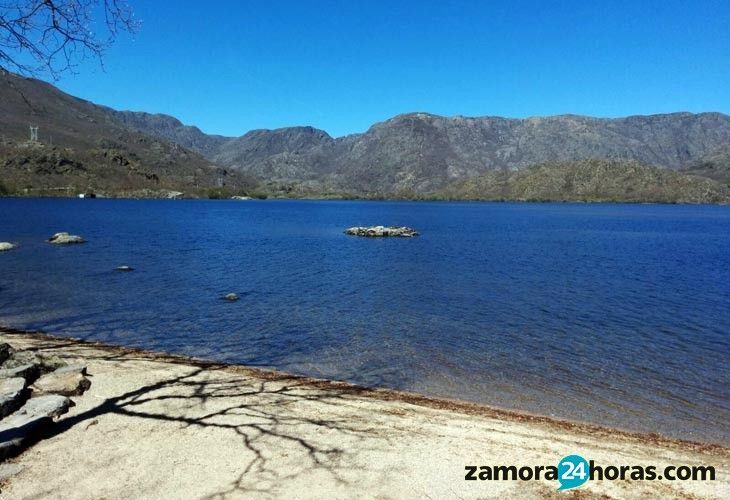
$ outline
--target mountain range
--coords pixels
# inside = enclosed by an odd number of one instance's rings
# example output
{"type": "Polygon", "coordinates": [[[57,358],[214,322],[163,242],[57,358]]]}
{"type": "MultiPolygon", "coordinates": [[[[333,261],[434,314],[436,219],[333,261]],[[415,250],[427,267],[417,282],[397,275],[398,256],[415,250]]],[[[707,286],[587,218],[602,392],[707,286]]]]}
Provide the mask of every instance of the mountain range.
{"type": "MultiPolygon", "coordinates": [[[[407,113],[375,124],[363,133],[334,138],[322,130],[307,126],[250,131],[239,137],[212,136],[167,115],[115,110],[64,94],[53,85],[7,73],[0,80],[0,135],[0,166],[6,166],[0,179],[6,184],[36,184],[42,176],[57,175],[56,183],[66,182],[74,175],[75,186],[86,181],[89,186],[110,191],[137,189],[174,189],[193,195],[216,189],[227,193],[261,191],[269,194],[294,196],[437,197],[501,198],[487,188],[489,178],[507,179],[537,166],[565,173],[597,174],[596,181],[617,178],[625,189],[611,191],[618,199],[634,199],[623,195],[640,192],[630,184],[651,181],[674,187],[713,188],[712,201],[722,201],[730,179],[730,116],[720,113],[677,113],[619,118],[599,118],[571,115],[519,119],[496,117],[446,117],[425,113],[407,113]],[[29,123],[40,126],[40,142],[29,146],[26,140],[29,123]],[[31,172],[41,160],[56,167],[48,174],[31,172]],[[653,168],[679,172],[675,175],[655,175],[653,168]],[[74,161],[86,168],[86,178],[79,173],[74,161]],[[26,175],[18,180],[22,165],[26,175]]],[[[550,189],[548,199],[574,199],[573,193],[550,189]]],[[[651,198],[679,202],[673,194],[651,198]]],[[[499,191],[511,199],[512,191],[499,191]]]]}
{"type": "Polygon", "coordinates": [[[128,126],[116,119],[113,110],[66,94],[50,84],[0,71],[0,191],[33,195],[68,195],[86,191],[96,191],[117,195],[146,196],[177,191],[193,194],[224,187],[239,190],[249,189],[257,182],[247,175],[215,164],[198,153],[169,140],[154,136],[128,126]],[[30,126],[37,127],[38,141],[29,141],[30,126]]]}
{"type": "Polygon", "coordinates": [[[445,117],[423,113],[404,114],[374,125],[364,133],[333,138],[323,131],[310,127],[292,127],[273,130],[254,130],[240,137],[208,136],[195,127],[186,126],[171,116],[128,112],[117,114],[128,125],[149,134],[174,141],[198,152],[218,164],[252,173],[265,179],[283,182],[315,181],[326,187],[337,187],[355,192],[390,193],[405,189],[425,193],[442,188],[455,180],[472,177],[494,170],[516,170],[542,162],[568,161],[588,159],[631,160],[676,170],[691,166],[730,143],[730,116],[719,113],[679,113],[610,119],[570,115],[521,119],[494,117],[445,117]]]}

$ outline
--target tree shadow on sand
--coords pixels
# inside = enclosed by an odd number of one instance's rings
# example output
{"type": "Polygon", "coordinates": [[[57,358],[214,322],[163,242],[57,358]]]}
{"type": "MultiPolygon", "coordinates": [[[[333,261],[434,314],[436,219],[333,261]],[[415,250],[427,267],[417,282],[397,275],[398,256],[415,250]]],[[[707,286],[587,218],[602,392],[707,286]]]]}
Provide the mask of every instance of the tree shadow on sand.
{"type": "Polygon", "coordinates": [[[94,360],[117,363],[124,370],[124,364],[157,360],[185,366],[176,368],[174,372],[183,372],[105,399],[95,407],[63,418],[54,424],[43,437],[56,436],[82,424],[91,425],[97,417],[112,414],[133,418],[180,424],[181,428],[220,429],[229,432],[238,439],[248,452],[246,462],[236,480],[204,498],[223,499],[244,492],[266,494],[278,483],[306,474],[324,471],[338,484],[348,485],[344,472],[352,471],[348,458],[367,449],[386,450],[391,440],[383,431],[359,414],[355,398],[368,390],[346,384],[323,382],[279,373],[231,368],[225,365],[164,356],[161,360],[138,351],[126,349],[92,349],[73,341],[51,340],[34,349],[47,354],[62,354],[82,357],[93,366],[94,360]],[[289,470],[282,470],[281,463],[272,464],[272,451],[285,450],[295,456],[297,466],[289,470]],[[326,411],[312,411],[315,406],[331,408],[326,411]]]}

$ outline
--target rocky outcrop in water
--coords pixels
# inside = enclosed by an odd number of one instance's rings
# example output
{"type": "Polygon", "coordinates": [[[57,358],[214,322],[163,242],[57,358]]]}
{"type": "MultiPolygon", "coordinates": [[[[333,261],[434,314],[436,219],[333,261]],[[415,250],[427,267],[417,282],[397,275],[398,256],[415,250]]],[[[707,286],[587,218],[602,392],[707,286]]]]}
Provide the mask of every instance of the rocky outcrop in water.
{"type": "Polygon", "coordinates": [[[406,226],[398,227],[392,226],[388,227],[382,226],[372,226],[368,227],[352,227],[345,230],[345,234],[364,237],[409,237],[418,236],[419,233],[415,230],[406,226]]]}
{"type": "Polygon", "coordinates": [[[72,235],[66,232],[60,232],[55,234],[47,240],[49,243],[58,245],[67,244],[78,244],[86,242],[83,238],[77,235],[72,235]]]}
{"type": "Polygon", "coordinates": [[[0,251],[6,251],[11,250],[17,247],[15,244],[7,242],[0,242],[0,251]]]}

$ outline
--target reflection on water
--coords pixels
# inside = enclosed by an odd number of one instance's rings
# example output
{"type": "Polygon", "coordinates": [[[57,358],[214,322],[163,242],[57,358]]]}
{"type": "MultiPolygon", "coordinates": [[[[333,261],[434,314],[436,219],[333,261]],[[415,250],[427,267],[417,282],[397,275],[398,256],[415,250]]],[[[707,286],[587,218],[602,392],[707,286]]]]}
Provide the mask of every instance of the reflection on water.
{"type": "Polygon", "coordinates": [[[471,400],[515,409],[698,440],[730,443],[729,433],[730,207],[611,205],[264,201],[245,202],[0,199],[0,239],[20,242],[20,249],[0,255],[0,323],[9,326],[285,370],[471,400]],[[342,235],[344,227],[382,223],[413,226],[423,234],[415,239],[363,239],[342,235]],[[61,229],[85,236],[88,244],[56,248],[42,241],[61,229]],[[227,292],[237,292],[242,299],[232,304],[220,299],[227,292]],[[131,274],[113,271],[121,263],[136,268],[131,274]]]}

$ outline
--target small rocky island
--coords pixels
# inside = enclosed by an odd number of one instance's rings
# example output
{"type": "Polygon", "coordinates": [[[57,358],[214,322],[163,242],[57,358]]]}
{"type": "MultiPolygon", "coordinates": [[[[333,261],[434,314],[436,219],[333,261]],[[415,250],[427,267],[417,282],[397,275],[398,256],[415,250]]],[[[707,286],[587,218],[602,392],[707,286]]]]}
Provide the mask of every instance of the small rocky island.
{"type": "Polygon", "coordinates": [[[72,235],[66,232],[59,232],[50,237],[47,241],[52,244],[60,245],[71,244],[78,244],[86,242],[83,238],[77,235],[72,235]]]}
{"type": "Polygon", "coordinates": [[[416,230],[405,226],[400,227],[392,226],[388,227],[382,226],[372,226],[368,227],[352,227],[345,230],[345,234],[366,237],[409,237],[418,236],[419,234],[416,230]]]}

